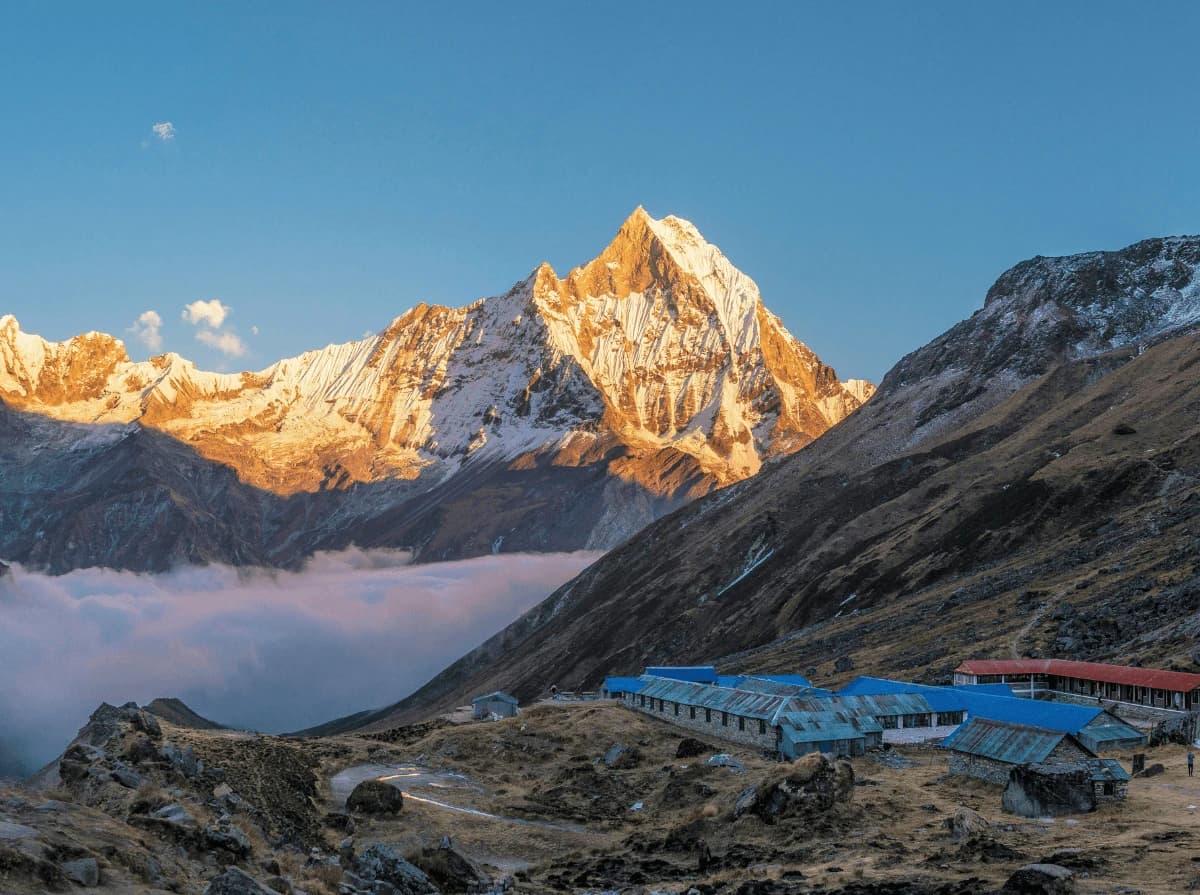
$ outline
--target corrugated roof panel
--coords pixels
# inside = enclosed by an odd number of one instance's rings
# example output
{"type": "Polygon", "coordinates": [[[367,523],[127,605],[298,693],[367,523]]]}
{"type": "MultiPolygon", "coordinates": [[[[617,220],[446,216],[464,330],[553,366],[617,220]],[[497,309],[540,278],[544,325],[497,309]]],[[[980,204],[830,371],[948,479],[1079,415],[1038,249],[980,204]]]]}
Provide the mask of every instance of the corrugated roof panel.
{"type": "Polygon", "coordinates": [[[1010,764],[1019,764],[1043,762],[1068,734],[1058,731],[1053,731],[977,718],[970,718],[941,743],[942,748],[987,758],[1010,764]]]}
{"type": "Polygon", "coordinates": [[[965,711],[969,716],[1075,734],[1105,712],[1099,706],[1088,706],[980,692],[977,688],[941,687],[878,678],[860,677],[843,688],[838,695],[918,693],[927,699],[935,711],[965,711]]]}
{"type": "Polygon", "coordinates": [[[605,679],[604,685],[604,689],[612,693],[638,693],[645,686],[645,682],[637,677],[625,677],[613,676],[605,679]]]}
{"type": "Polygon", "coordinates": [[[638,695],[646,697],[726,712],[732,715],[766,720],[770,720],[789,699],[785,697],[719,687],[712,685],[644,676],[648,683],[638,695]]]}
{"type": "Polygon", "coordinates": [[[646,675],[700,683],[716,683],[718,678],[715,667],[710,666],[660,666],[648,667],[644,670],[646,675]]]}
{"type": "Polygon", "coordinates": [[[773,681],[779,683],[784,683],[797,685],[803,687],[813,687],[812,682],[804,676],[799,674],[758,674],[752,676],[757,679],[773,681]]]}
{"type": "Polygon", "coordinates": [[[1010,660],[969,660],[962,663],[955,671],[970,674],[1023,674],[1044,675],[1048,674],[1109,683],[1148,687],[1179,692],[1188,692],[1200,687],[1200,674],[1057,659],[1014,659],[1010,660]]]}

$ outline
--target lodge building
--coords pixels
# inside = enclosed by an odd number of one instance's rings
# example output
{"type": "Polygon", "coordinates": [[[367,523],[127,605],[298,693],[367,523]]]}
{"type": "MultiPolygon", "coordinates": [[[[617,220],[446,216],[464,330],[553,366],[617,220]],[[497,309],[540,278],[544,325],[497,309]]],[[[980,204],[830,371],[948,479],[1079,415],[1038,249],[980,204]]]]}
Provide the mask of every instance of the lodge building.
{"type": "Polygon", "coordinates": [[[1017,659],[1013,660],[968,660],[958,666],[953,675],[954,685],[1008,684],[1016,695],[1031,698],[1061,696],[1078,699],[1117,703],[1164,711],[1187,712],[1200,708],[1200,674],[1057,659],[1017,659]]]}

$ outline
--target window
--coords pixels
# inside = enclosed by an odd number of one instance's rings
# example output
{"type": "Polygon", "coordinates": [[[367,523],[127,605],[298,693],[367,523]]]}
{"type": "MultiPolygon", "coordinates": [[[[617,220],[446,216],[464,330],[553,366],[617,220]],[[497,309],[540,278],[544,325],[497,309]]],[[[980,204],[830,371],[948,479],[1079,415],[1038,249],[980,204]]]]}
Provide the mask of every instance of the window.
{"type": "Polygon", "coordinates": [[[1116,791],[1114,782],[1105,782],[1103,785],[1103,791],[1104,795],[1109,796],[1114,796],[1116,791]]]}
{"type": "Polygon", "coordinates": [[[740,716],[738,718],[738,725],[739,731],[745,731],[745,718],[740,716]]]}
{"type": "Polygon", "coordinates": [[[760,718],[758,723],[759,729],[759,735],[766,735],[766,721],[760,718]]]}
{"type": "Polygon", "coordinates": [[[705,723],[712,723],[711,710],[707,708],[705,710],[705,723]]]}
{"type": "Polygon", "coordinates": [[[689,709],[689,716],[691,720],[696,720],[696,709],[693,705],[689,709]]]}
{"type": "Polygon", "coordinates": [[[728,713],[723,711],[722,714],[722,721],[721,719],[722,726],[728,726],[729,717],[728,713]]]}
{"type": "Polygon", "coordinates": [[[678,702],[674,703],[674,713],[677,717],[679,714],[679,709],[680,707],[678,702]]]}
{"type": "Polygon", "coordinates": [[[643,695],[639,695],[640,706],[644,707],[646,704],[646,697],[643,695]]]}
{"type": "Polygon", "coordinates": [[[659,698],[659,704],[658,709],[660,713],[665,712],[665,701],[659,698]]]}
{"type": "Polygon", "coordinates": [[[937,713],[937,726],[951,726],[961,724],[964,717],[964,711],[955,711],[953,712],[941,712],[937,713]]]}
{"type": "Polygon", "coordinates": [[[882,716],[877,719],[883,729],[896,729],[898,726],[898,720],[897,716],[882,716]]]}
{"type": "Polygon", "coordinates": [[[905,715],[903,726],[906,728],[919,728],[931,726],[931,719],[930,714],[926,713],[913,714],[905,715]]]}

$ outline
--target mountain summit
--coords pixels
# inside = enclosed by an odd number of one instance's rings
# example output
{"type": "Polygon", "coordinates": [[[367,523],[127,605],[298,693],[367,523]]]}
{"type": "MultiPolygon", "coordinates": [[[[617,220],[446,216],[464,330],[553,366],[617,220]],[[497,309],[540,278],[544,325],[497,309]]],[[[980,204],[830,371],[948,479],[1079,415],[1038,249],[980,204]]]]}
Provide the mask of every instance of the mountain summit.
{"type": "MultiPolygon", "coordinates": [[[[335,517],[297,531],[297,512],[280,513],[289,544],[349,541],[411,547],[435,559],[496,549],[607,548],[682,502],[757,473],[765,459],[794,452],[854,411],[874,390],[868,382],[843,381],[764,307],[757,286],[687,221],[671,216],[658,221],[638,207],[599,257],[562,278],[546,263],[505,293],[458,308],[417,304],[376,336],[303,354],[254,373],[205,373],[174,353],[133,363],[118,339],[93,333],[55,344],[21,332],[13,317],[0,319],[0,396],[7,408],[63,423],[105,427],[108,452],[142,430],[162,432],[203,460],[230,468],[254,500],[314,500],[335,517]],[[555,532],[568,503],[572,534],[555,532]]],[[[276,537],[270,530],[246,535],[251,542],[276,537]]]]}

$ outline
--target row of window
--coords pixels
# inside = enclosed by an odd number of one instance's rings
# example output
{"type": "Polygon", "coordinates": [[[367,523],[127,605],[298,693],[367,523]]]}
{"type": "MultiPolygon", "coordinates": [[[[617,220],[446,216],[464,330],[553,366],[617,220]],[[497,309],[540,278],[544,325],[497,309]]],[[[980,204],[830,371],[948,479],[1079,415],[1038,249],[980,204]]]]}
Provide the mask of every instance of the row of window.
{"type": "MultiPolygon", "coordinates": [[[[649,708],[665,714],[668,702],[650,696],[649,708]]],[[[731,715],[723,710],[720,714],[720,724],[724,727],[729,727],[731,715]]],[[[767,734],[767,725],[765,719],[757,719],[759,735],[767,734]]],[[[741,716],[735,716],[739,731],[745,731],[747,718],[741,716]]],[[[712,715],[713,711],[708,708],[704,708],[704,721],[709,724],[713,723],[712,715]]],[[[694,706],[687,706],[690,720],[696,720],[698,709],[694,706]]],[[[674,716],[680,716],[681,704],[677,702],[669,703],[672,707],[674,716]]],[[[638,698],[640,707],[647,707],[647,699],[645,695],[639,694],[638,698]]]]}

